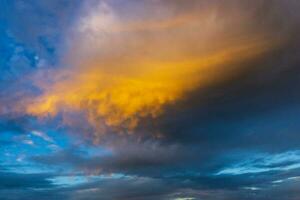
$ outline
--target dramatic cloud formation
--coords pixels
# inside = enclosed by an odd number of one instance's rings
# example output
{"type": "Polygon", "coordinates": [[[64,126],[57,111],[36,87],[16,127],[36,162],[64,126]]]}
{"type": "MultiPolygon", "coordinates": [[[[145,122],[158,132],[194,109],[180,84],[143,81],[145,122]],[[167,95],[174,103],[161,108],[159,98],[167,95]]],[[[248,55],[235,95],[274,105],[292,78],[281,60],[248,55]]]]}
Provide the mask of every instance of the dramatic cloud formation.
{"type": "Polygon", "coordinates": [[[296,0],[256,0],[231,0],[227,1],[211,0],[101,0],[81,1],[57,0],[35,1],[0,1],[0,60],[0,199],[62,199],[79,200],[83,199],[108,200],[116,199],[129,200],[196,200],[200,199],[215,200],[297,200],[299,196],[300,172],[299,76],[300,52],[299,40],[300,26],[300,3],[296,0]]]}
{"type": "Polygon", "coordinates": [[[173,103],[187,93],[200,88],[204,88],[211,84],[224,79],[242,69],[236,65],[240,62],[258,57],[278,46],[280,41],[268,31],[261,30],[251,31],[250,18],[240,10],[234,8],[235,14],[233,15],[225,9],[217,14],[216,8],[220,4],[205,5],[194,3],[198,10],[192,12],[185,8],[178,13],[174,10],[180,9],[176,2],[163,3],[159,1],[149,5],[140,4],[136,9],[138,13],[143,9],[158,9],[162,10],[154,17],[150,13],[142,14],[139,19],[132,18],[130,14],[125,18],[119,15],[116,9],[107,2],[98,2],[95,5],[87,5],[75,26],[75,33],[70,42],[70,51],[65,62],[73,64],[70,67],[54,74],[55,83],[43,87],[44,95],[36,100],[27,109],[28,113],[39,116],[55,115],[59,112],[84,111],[88,118],[89,123],[96,127],[98,135],[106,131],[107,127],[128,132],[137,126],[142,117],[149,117],[155,118],[162,112],[165,105],[173,103]],[[229,25],[236,27],[228,31],[229,25]],[[238,21],[233,17],[239,17],[238,21]]]}

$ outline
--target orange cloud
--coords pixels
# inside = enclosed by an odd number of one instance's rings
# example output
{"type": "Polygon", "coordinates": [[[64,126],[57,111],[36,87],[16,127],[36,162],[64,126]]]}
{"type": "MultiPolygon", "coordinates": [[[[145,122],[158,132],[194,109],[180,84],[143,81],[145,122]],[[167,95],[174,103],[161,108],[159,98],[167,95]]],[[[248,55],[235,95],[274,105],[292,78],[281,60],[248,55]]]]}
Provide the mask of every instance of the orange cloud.
{"type": "Polygon", "coordinates": [[[249,33],[245,32],[243,17],[236,25],[242,25],[229,31],[226,27],[227,23],[215,17],[214,13],[207,12],[203,15],[196,15],[174,16],[165,20],[148,23],[147,19],[143,24],[139,21],[124,20],[118,17],[112,8],[105,4],[101,4],[96,8],[91,9],[88,14],[79,19],[71,45],[70,51],[66,57],[67,62],[73,67],[58,71],[55,77],[55,83],[44,87],[44,94],[31,102],[26,109],[28,113],[37,116],[54,116],[61,112],[84,112],[90,124],[98,130],[97,134],[105,133],[107,129],[122,130],[131,133],[138,125],[140,120],[145,117],[155,118],[164,112],[164,106],[175,102],[192,90],[206,87],[210,84],[229,75],[232,70],[237,70],[231,64],[256,57],[264,53],[273,47],[275,42],[270,38],[266,39],[266,33],[249,33]],[[241,32],[246,33],[240,37],[241,32]]]}

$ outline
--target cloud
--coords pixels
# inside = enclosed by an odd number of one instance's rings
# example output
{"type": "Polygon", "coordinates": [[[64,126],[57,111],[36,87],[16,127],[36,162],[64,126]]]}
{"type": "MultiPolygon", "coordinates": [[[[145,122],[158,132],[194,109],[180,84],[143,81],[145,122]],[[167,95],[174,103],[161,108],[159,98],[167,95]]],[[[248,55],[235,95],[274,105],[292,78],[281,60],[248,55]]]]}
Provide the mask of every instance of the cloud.
{"type": "Polygon", "coordinates": [[[0,186],[1,190],[6,189],[20,188],[24,189],[29,188],[47,188],[51,187],[51,185],[50,181],[47,181],[47,178],[51,177],[50,175],[46,174],[22,174],[5,172],[1,171],[0,174],[1,179],[0,184],[0,186]]]}
{"type": "Polygon", "coordinates": [[[39,131],[32,131],[31,133],[35,136],[39,137],[48,142],[53,143],[54,142],[52,138],[47,135],[46,133],[39,131]]]}
{"type": "MultiPolygon", "coordinates": [[[[60,113],[74,112],[83,113],[91,126],[95,129],[94,133],[97,139],[108,132],[131,133],[140,125],[141,120],[148,117],[154,119],[164,113],[164,107],[175,103],[186,96],[189,92],[204,89],[215,83],[228,78],[244,68],[237,64],[263,55],[279,45],[281,41],[269,31],[261,29],[253,32],[248,14],[236,9],[239,20],[226,11],[216,9],[217,5],[213,4],[204,8],[196,4],[203,13],[195,12],[189,13],[187,9],[180,12],[168,11],[168,7],[162,3],[145,4],[146,8],[157,7],[168,13],[155,16],[146,14],[141,16],[141,20],[119,16],[116,8],[103,0],[97,4],[87,5],[73,30],[70,41],[70,50],[65,59],[70,66],[54,74],[54,84],[40,86],[44,94],[34,99],[26,108],[28,114],[36,116],[56,116],[60,113]],[[235,25],[234,29],[227,29],[229,25],[235,25]],[[151,24],[144,27],[144,23],[151,24]]],[[[64,122],[68,125],[73,126],[65,117],[64,122]]],[[[141,5],[137,10],[144,9],[141,5]]],[[[178,8],[175,2],[173,7],[178,8]]]]}
{"type": "MultiPolygon", "coordinates": [[[[48,36],[40,41],[46,49],[62,52],[54,55],[61,57],[58,66],[30,71],[22,81],[16,81],[7,89],[7,83],[1,85],[0,112],[0,131],[16,134],[30,134],[52,143],[49,130],[56,129],[58,133],[80,138],[70,149],[60,137],[53,137],[60,147],[56,152],[38,155],[29,151],[26,161],[36,166],[67,170],[74,174],[43,175],[39,174],[31,175],[4,173],[0,200],[14,191],[21,199],[59,198],[66,199],[176,199],[185,199],[232,200],[236,199],[255,200],[282,199],[295,200],[299,195],[299,175],[299,89],[299,11],[299,2],[293,0],[289,1],[202,1],[169,0],[137,1],[112,0],[108,1],[90,1],[82,4],[77,16],[71,15],[72,6],[61,12],[57,1],[41,2],[34,5],[50,7],[50,15],[61,16],[63,21],[58,25],[63,30],[43,30],[44,25],[35,27],[39,18],[33,13],[33,21],[25,22],[21,27],[29,26],[24,37],[24,44],[32,43],[39,34],[48,36]],[[65,187],[55,183],[70,183],[71,176],[75,177],[76,184],[65,187]],[[58,32],[63,39],[61,43],[51,37],[58,32]],[[88,179],[91,174],[99,178],[88,179]]],[[[56,18],[49,19],[43,15],[42,19],[51,24],[56,18]]],[[[21,13],[33,10],[31,6],[25,7],[21,13]]],[[[17,54],[21,64],[24,55],[17,54]]]]}
{"type": "Polygon", "coordinates": [[[235,166],[228,168],[222,170],[217,173],[217,175],[228,174],[235,175],[251,173],[259,173],[271,171],[288,171],[294,169],[300,168],[300,159],[299,152],[292,152],[294,151],[273,155],[255,155],[255,158],[250,159],[238,164],[235,166]]]}

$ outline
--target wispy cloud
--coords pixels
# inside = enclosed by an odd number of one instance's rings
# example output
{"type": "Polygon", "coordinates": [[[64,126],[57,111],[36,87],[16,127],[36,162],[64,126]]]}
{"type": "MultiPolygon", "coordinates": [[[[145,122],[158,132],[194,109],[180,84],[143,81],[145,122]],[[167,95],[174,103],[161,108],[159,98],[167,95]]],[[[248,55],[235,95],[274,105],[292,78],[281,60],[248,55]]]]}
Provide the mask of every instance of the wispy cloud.
{"type": "Polygon", "coordinates": [[[261,155],[255,155],[251,159],[251,157],[231,167],[226,168],[218,172],[216,175],[232,175],[251,174],[267,172],[272,171],[286,171],[295,169],[300,168],[300,152],[298,151],[289,151],[291,152],[286,152],[278,154],[272,155],[265,154],[261,155]]]}
{"type": "Polygon", "coordinates": [[[40,131],[32,131],[31,134],[35,136],[39,137],[48,142],[52,143],[55,141],[45,133],[40,131]]]}

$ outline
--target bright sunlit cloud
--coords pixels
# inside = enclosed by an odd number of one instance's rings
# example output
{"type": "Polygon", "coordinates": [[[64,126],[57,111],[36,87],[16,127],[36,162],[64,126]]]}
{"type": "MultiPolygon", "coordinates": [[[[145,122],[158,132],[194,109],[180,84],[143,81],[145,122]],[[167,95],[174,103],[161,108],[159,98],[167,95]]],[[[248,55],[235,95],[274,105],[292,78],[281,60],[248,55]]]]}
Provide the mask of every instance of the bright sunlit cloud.
{"type": "MultiPolygon", "coordinates": [[[[138,126],[141,119],[146,117],[155,118],[163,112],[164,106],[169,105],[184,97],[188,92],[206,87],[216,81],[221,80],[242,69],[235,67],[239,62],[259,56],[271,49],[277,43],[274,39],[266,37],[268,33],[258,32],[247,32],[245,25],[249,19],[241,14],[241,19],[235,22],[235,28],[228,30],[229,23],[224,20],[217,18],[213,10],[206,10],[203,14],[193,13],[173,14],[167,17],[163,15],[156,19],[151,16],[146,15],[144,21],[120,18],[113,8],[101,1],[96,7],[87,7],[88,13],[79,18],[78,23],[74,26],[75,33],[70,41],[70,50],[65,59],[70,67],[60,70],[54,74],[54,84],[41,85],[44,94],[33,100],[26,108],[28,113],[37,116],[54,116],[59,113],[72,112],[84,112],[89,122],[97,131],[97,135],[105,133],[111,129],[119,132],[123,131],[130,133],[138,126]],[[235,38],[235,34],[243,32],[244,36],[235,38]],[[144,23],[151,24],[143,27],[144,23]]],[[[231,18],[230,13],[226,14],[226,18],[231,18]]]]}

